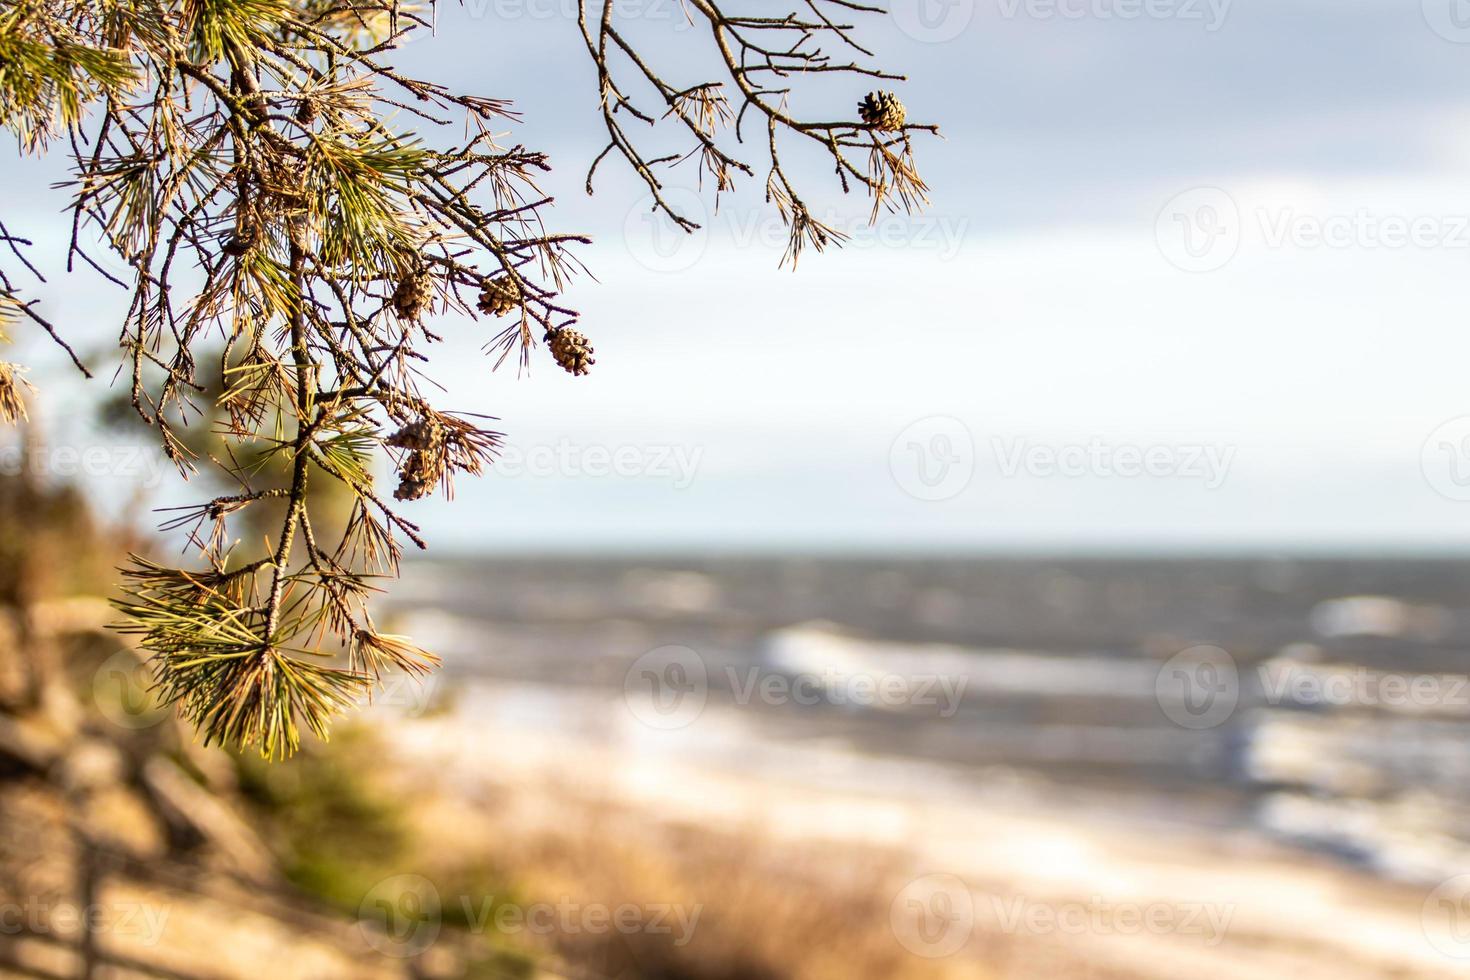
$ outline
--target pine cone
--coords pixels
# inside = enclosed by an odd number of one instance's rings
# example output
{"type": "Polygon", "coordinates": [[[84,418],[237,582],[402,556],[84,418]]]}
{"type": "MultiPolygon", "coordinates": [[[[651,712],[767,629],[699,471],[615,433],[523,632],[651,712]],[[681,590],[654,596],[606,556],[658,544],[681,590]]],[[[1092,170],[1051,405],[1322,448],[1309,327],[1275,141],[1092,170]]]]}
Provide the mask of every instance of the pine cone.
{"type": "Polygon", "coordinates": [[[426,465],[409,465],[416,461],[422,463],[419,454],[415,454],[399,473],[400,481],[394,493],[395,500],[408,502],[420,499],[431,494],[439,479],[439,475],[435,473],[426,465]]]}
{"type": "Polygon", "coordinates": [[[586,336],[579,332],[566,327],[548,330],[545,338],[558,365],[571,374],[579,376],[589,374],[590,366],[595,364],[594,351],[586,336]]]}
{"type": "Polygon", "coordinates": [[[503,316],[517,309],[520,305],[520,289],[514,280],[507,277],[488,281],[483,285],[478,304],[479,310],[484,313],[497,316],[503,316]]]}
{"type": "Polygon", "coordinates": [[[256,246],[262,237],[260,231],[259,225],[251,221],[238,228],[235,234],[220,247],[223,253],[234,257],[242,256],[256,246]]]}
{"type": "Polygon", "coordinates": [[[442,425],[434,418],[426,417],[407,423],[385,441],[388,446],[419,451],[431,451],[442,443],[444,436],[442,425]]]}
{"type": "Polygon", "coordinates": [[[318,119],[318,110],[315,102],[308,98],[302,100],[298,105],[296,116],[297,121],[306,126],[312,125],[318,119]]]}
{"type": "Polygon", "coordinates": [[[427,417],[409,423],[387,439],[386,444],[391,447],[411,450],[398,472],[400,481],[394,498],[401,501],[416,500],[429,495],[442,479],[447,463],[447,455],[443,427],[435,418],[427,417]]]}
{"type": "Polygon", "coordinates": [[[894,93],[883,91],[870,92],[863,101],[859,103],[859,114],[864,123],[880,131],[898,131],[904,127],[906,120],[906,110],[903,104],[894,93]]]}
{"type": "Polygon", "coordinates": [[[432,278],[427,272],[420,270],[408,274],[399,283],[394,293],[392,300],[395,311],[401,319],[416,321],[428,306],[432,298],[432,278]]]}

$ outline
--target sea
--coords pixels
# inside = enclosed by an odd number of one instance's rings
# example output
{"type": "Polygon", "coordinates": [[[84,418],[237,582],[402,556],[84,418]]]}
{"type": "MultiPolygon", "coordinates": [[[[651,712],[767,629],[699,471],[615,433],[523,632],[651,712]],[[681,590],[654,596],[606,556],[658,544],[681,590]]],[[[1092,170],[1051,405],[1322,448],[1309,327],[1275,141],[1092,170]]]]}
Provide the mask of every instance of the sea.
{"type": "Polygon", "coordinates": [[[1396,880],[1429,884],[1470,870],[1470,563],[1443,559],[1290,557],[1221,558],[480,557],[410,562],[385,599],[389,622],[444,658],[444,668],[413,708],[602,739],[639,731],[688,761],[761,779],[858,786],[876,794],[1046,800],[1105,822],[1252,834],[1396,880]]]}

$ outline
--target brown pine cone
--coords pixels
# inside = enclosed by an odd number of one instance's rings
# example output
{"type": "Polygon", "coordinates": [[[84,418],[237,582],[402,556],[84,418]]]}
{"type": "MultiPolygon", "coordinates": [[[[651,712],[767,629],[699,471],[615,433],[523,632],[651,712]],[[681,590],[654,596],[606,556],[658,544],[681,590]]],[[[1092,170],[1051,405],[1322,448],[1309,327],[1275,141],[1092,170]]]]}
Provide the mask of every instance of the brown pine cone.
{"type": "Polygon", "coordinates": [[[421,270],[407,274],[399,283],[394,293],[392,300],[395,311],[401,319],[416,321],[427,308],[432,298],[432,277],[425,271],[421,270]]]}
{"type": "Polygon", "coordinates": [[[906,108],[893,92],[876,91],[868,94],[858,106],[860,117],[864,123],[880,131],[898,131],[904,127],[906,120],[906,108]]]}
{"type": "Polygon", "coordinates": [[[490,315],[503,316],[516,310],[520,305],[520,290],[516,282],[507,276],[488,281],[483,285],[478,304],[479,311],[490,315]]]}
{"type": "Polygon", "coordinates": [[[545,338],[555,360],[566,371],[577,376],[589,374],[590,365],[595,365],[594,350],[585,335],[568,327],[562,327],[547,331],[545,338]]]}
{"type": "Polygon", "coordinates": [[[237,229],[236,233],[221,246],[221,251],[228,255],[235,257],[243,256],[258,244],[262,238],[259,226],[253,222],[248,222],[237,229]]]}
{"type": "Polygon", "coordinates": [[[391,447],[421,451],[434,450],[443,440],[443,426],[435,419],[426,417],[415,420],[403,426],[386,440],[386,444],[391,447]]]}
{"type": "Polygon", "coordinates": [[[443,427],[435,418],[427,417],[410,422],[386,440],[387,446],[412,450],[399,469],[399,485],[395,492],[395,499],[402,501],[416,500],[430,494],[442,478],[447,464],[447,456],[443,427]]]}
{"type": "Polygon", "coordinates": [[[408,458],[399,471],[400,481],[394,495],[396,500],[403,501],[417,500],[431,494],[442,478],[445,466],[444,457],[426,452],[414,451],[408,458]]]}

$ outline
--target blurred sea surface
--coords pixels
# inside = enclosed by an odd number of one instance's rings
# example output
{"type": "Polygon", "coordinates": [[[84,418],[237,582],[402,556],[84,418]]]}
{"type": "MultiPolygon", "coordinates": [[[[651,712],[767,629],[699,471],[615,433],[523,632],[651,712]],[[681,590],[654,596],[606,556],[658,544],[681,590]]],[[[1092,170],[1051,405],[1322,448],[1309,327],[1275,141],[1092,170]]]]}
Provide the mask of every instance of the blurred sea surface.
{"type": "Polygon", "coordinates": [[[1470,564],[1442,560],[1258,559],[736,559],[497,558],[415,562],[391,593],[392,625],[445,658],[430,694],[467,724],[571,734],[601,746],[627,744],[646,762],[664,752],[712,771],[789,784],[860,790],[881,797],[1035,804],[1142,831],[1155,827],[1249,834],[1337,859],[1379,876],[1416,884],[1470,871],[1470,564]]]}

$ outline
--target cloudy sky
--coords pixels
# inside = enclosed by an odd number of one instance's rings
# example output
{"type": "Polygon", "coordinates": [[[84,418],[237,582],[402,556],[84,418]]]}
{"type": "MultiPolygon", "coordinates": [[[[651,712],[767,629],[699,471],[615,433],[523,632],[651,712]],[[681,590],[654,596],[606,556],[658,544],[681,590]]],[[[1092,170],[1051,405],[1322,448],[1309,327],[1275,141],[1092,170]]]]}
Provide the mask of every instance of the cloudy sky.
{"type": "MultiPolygon", "coordinates": [[[[528,378],[497,372],[477,352],[485,327],[451,323],[435,377],[447,387],[446,407],[497,415],[511,445],[498,474],[460,487],[457,502],[416,505],[428,530],[451,548],[912,550],[1348,548],[1373,551],[1457,547],[1470,543],[1470,341],[1463,321],[1470,276],[1470,4],[1462,0],[1018,0],[897,0],[861,34],[883,62],[910,73],[900,92],[913,116],[941,122],[946,138],[918,145],[934,204],[921,218],[886,218],[843,251],[805,257],[797,274],[777,268],[784,244],[753,180],[716,212],[687,176],[676,195],[707,227],[681,240],[650,219],[637,183],[606,165],[595,198],[580,190],[588,162],[600,149],[595,82],[566,0],[469,0],[441,5],[438,35],[406,46],[402,63],[460,89],[515,99],[525,119],[507,139],[551,151],[558,226],[596,234],[583,257],[596,276],[572,288],[600,362],[590,377],[574,379],[542,363],[528,378]]],[[[672,77],[691,81],[711,56],[709,38],[682,25],[675,0],[628,2],[627,25],[672,77]]],[[[60,251],[38,233],[65,203],[46,164],[8,165],[7,221],[35,233],[44,254],[60,251]]],[[[103,351],[116,326],[103,287],[80,277],[44,292],[58,320],[103,351]]],[[[66,434],[76,390],[45,347],[23,343],[48,391],[51,427],[66,434]]],[[[805,189],[814,209],[855,230],[866,208],[813,167],[805,189]]],[[[845,113],[864,87],[823,86],[803,105],[822,118],[845,113]]]]}

